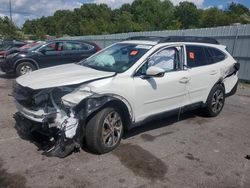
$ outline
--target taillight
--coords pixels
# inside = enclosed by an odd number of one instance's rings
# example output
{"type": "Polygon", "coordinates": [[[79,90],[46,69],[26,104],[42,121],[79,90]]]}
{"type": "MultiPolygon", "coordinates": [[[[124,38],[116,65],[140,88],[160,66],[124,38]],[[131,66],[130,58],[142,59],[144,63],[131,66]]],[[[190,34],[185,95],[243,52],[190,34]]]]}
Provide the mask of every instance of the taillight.
{"type": "Polygon", "coordinates": [[[97,52],[101,50],[101,48],[99,46],[95,44],[95,48],[97,52]]]}

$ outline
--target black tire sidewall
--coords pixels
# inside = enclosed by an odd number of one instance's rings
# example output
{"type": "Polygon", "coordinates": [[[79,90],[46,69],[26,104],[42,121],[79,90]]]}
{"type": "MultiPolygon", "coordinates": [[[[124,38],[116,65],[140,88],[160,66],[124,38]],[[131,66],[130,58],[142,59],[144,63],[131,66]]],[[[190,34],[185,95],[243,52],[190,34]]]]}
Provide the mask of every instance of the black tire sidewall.
{"type": "Polygon", "coordinates": [[[109,152],[116,148],[120,143],[121,139],[123,135],[124,127],[124,123],[123,118],[120,111],[116,108],[112,107],[109,107],[105,108],[100,111],[94,116],[92,118],[87,124],[86,129],[86,137],[85,135],[87,145],[89,150],[95,153],[101,154],[109,152]],[[122,120],[122,129],[120,137],[118,141],[114,146],[110,147],[105,146],[103,142],[102,135],[102,129],[103,123],[107,115],[115,110],[120,116],[122,120]]]}
{"type": "Polygon", "coordinates": [[[223,86],[219,84],[218,84],[214,86],[210,92],[206,103],[206,112],[208,116],[213,117],[217,116],[222,110],[224,106],[225,100],[225,90],[223,86]],[[212,99],[215,92],[219,90],[221,90],[223,94],[223,103],[221,108],[216,114],[212,109],[212,99]]]}
{"type": "Polygon", "coordinates": [[[36,68],[32,63],[28,62],[21,62],[21,63],[17,65],[16,69],[15,73],[16,71],[17,76],[22,76],[21,72],[20,71],[23,66],[27,65],[31,67],[33,72],[36,68]]]}

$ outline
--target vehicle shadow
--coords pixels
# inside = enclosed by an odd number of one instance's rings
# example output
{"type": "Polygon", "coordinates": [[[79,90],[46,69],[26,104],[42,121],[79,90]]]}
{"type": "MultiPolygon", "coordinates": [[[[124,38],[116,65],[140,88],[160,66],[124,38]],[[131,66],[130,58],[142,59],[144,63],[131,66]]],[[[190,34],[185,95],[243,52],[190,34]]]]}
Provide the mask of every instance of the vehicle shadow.
{"type": "Polygon", "coordinates": [[[183,121],[187,119],[192,118],[199,116],[203,116],[196,111],[188,111],[190,112],[181,113],[180,117],[178,114],[176,114],[171,116],[158,118],[158,119],[151,120],[138,126],[124,132],[123,139],[126,139],[140,134],[145,132],[157,129],[168,126],[172,125],[180,121],[183,121]]]}
{"type": "MultiPolygon", "coordinates": [[[[163,118],[159,118],[140,125],[140,126],[125,131],[122,139],[127,139],[135,136],[145,132],[158,129],[164,127],[168,126],[173,125],[178,122],[183,121],[190,118],[200,117],[203,116],[198,113],[200,112],[194,111],[190,111],[181,114],[178,118],[178,114],[163,118]]],[[[19,136],[23,139],[29,141],[29,142],[35,144],[38,149],[38,151],[44,151],[48,150],[54,146],[55,142],[51,141],[51,137],[35,132],[31,134],[26,134],[21,131],[15,126],[16,129],[19,136]]],[[[95,154],[87,148],[85,143],[82,139],[81,149],[86,152],[88,153],[95,154]]],[[[79,153],[79,150],[74,151],[79,153]]]]}
{"type": "Polygon", "coordinates": [[[28,141],[33,144],[39,149],[36,150],[41,151],[45,151],[49,149],[53,146],[54,143],[50,141],[50,137],[47,136],[39,133],[37,132],[32,132],[32,134],[29,134],[25,133],[19,129],[18,128],[16,125],[15,128],[19,137],[24,140],[28,141]]]}
{"type": "Polygon", "coordinates": [[[15,79],[18,77],[14,74],[7,74],[3,72],[0,71],[0,78],[7,79],[15,79]]]}

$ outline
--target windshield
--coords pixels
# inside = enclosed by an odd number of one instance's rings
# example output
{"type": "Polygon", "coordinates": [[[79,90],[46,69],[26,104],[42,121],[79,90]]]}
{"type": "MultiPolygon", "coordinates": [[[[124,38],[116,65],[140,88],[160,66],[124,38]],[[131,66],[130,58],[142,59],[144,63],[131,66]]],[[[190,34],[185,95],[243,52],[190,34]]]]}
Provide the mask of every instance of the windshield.
{"type": "Polygon", "coordinates": [[[93,68],[98,70],[105,71],[120,73],[123,72],[127,70],[143,56],[152,46],[150,45],[127,44],[124,43],[120,43],[112,46],[93,56],[79,63],[81,64],[81,65],[93,68]]]}

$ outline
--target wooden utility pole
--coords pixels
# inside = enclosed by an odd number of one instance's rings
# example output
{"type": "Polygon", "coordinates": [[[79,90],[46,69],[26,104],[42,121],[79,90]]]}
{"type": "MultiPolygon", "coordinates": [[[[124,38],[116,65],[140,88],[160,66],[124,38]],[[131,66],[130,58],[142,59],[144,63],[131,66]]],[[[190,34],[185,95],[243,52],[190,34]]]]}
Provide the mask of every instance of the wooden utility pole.
{"type": "Polygon", "coordinates": [[[9,0],[9,4],[10,12],[10,19],[12,23],[12,7],[11,0],[9,0]]]}

